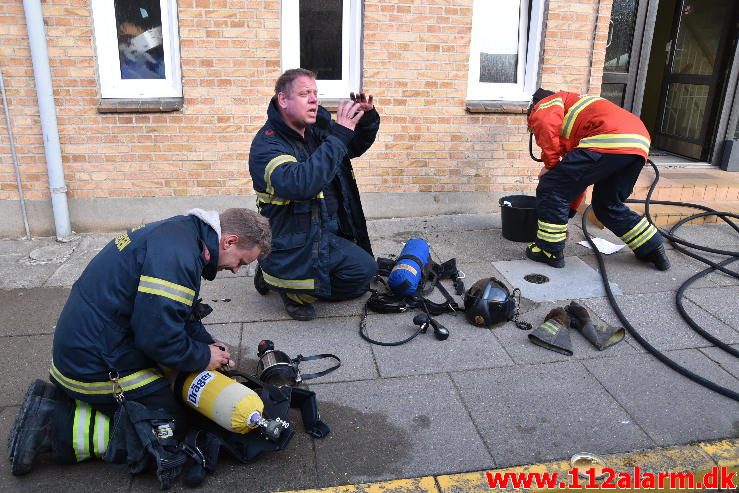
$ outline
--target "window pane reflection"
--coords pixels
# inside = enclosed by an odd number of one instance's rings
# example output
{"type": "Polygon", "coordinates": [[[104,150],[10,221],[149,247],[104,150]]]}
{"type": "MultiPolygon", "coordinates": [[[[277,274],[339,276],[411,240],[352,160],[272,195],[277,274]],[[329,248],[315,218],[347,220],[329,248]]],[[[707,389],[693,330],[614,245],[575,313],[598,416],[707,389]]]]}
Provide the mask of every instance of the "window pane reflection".
{"type": "Polygon", "coordinates": [[[669,85],[667,101],[660,131],[664,134],[694,141],[699,139],[706,108],[709,89],[709,85],[693,85],[673,83],[669,85]]]}
{"type": "Polygon", "coordinates": [[[602,97],[618,105],[619,106],[623,107],[625,92],[626,88],[626,84],[616,83],[604,83],[601,87],[601,97],[602,97]]]}
{"type": "Polygon", "coordinates": [[[342,80],[342,34],[343,0],[301,0],[299,10],[300,38],[300,66],[315,72],[320,80],[342,80]]]}
{"type": "Polygon", "coordinates": [[[163,47],[161,11],[158,0],[114,0],[121,75],[121,79],[165,79],[165,67],[163,47]]]}
{"type": "Polygon", "coordinates": [[[610,43],[606,49],[605,70],[608,72],[627,73],[629,69],[629,63],[636,21],[636,15],[638,4],[637,0],[615,0],[613,4],[611,18],[611,32],[610,43]]]}

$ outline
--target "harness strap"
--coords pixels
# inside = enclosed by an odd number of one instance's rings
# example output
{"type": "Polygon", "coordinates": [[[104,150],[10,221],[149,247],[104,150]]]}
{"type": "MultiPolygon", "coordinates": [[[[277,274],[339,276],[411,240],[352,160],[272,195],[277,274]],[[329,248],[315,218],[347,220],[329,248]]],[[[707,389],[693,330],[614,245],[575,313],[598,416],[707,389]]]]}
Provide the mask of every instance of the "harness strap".
{"type": "Polygon", "coordinates": [[[311,361],[323,359],[330,358],[334,359],[337,363],[333,366],[321,371],[315,373],[307,374],[301,374],[302,380],[307,380],[312,379],[323,376],[337,369],[341,366],[341,362],[340,358],[335,355],[327,353],[323,353],[309,356],[298,355],[295,359],[291,360],[298,365],[304,361],[311,361]]]}

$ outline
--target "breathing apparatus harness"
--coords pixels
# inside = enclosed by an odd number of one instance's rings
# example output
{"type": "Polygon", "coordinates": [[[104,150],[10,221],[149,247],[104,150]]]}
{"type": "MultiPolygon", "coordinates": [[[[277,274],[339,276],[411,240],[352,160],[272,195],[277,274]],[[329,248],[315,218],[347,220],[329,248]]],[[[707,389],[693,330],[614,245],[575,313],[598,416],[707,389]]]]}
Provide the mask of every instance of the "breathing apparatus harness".
{"type": "Polygon", "coordinates": [[[371,294],[364,306],[359,325],[359,332],[361,337],[372,344],[383,346],[397,346],[407,343],[431,327],[437,340],[443,341],[449,337],[449,330],[432,317],[445,313],[464,311],[464,307],[459,305],[440,281],[451,278],[455,293],[459,296],[464,294],[464,273],[458,269],[454,258],[440,264],[431,259],[428,245],[423,239],[413,238],[408,241],[398,257],[378,257],[378,273],[374,280],[385,287],[385,293],[375,289],[370,289],[371,294]],[[423,311],[414,317],[413,323],[419,327],[412,335],[400,341],[386,342],[373,339],[367,333],[367,320],[368,310],[378,313],[401,313],[418,308],[423,311]],[[427,297],[436,287],[445,298],[443,303],[431,302],[427,297]]]}
{"type": "MultiPolygon", "coordinates": [[[[678,201],[650,200],[660,177],[659,170],[653,161],[646,159],[656,174],[645,199],[627,199],[626,203],[645,204],[645,216],[650,224],[656,228],[663,237],[667,238],[676,250],[710,266],[684,282],[676,293],[676,305],[680,314],[687,324],[701,336],[721,349],[736,357],[739,356],[739,351],[714,336],[698,325],[687,313],[683,304],[683,294],[693,282],[717,270],[739,280],[739,273],[726,267],[739,259],[739,252],[723,250],[704,246],[689,242],[675,235],[678,228],[693,220],[710,216],[717,216],[739,233],[739,227],[732,219],[739,219],[739,215],[733,213],[718,211],[702,205],[678,201]],[[668,232],[656,226],[650,214],[650,204],[687,207],[698,209],[704,211],[684,218],[674,225],[668,232]],[[692,252],[684,247],[704,252],[727,256],[723,261],[716,263],[707,258],[692,252]]],[[[697,383],[727,397],[739,402],[739,392],[726,388],[691,371],[667,356],[649,343],[628,320],[619,306],[611,289],[603,257],[593,241],[587,229],[586,218],[593,205],[589,205],[583,213],[581,225],[585,237],[595,254],[605,291],[612,307],[617,316],[632,337],[650,353],[667,366],[697,383]]],[[[533,133],[530,133],[529,152],[532,159],[538,163],[544,160],[535,157],[533,153],[533,133]]]]}

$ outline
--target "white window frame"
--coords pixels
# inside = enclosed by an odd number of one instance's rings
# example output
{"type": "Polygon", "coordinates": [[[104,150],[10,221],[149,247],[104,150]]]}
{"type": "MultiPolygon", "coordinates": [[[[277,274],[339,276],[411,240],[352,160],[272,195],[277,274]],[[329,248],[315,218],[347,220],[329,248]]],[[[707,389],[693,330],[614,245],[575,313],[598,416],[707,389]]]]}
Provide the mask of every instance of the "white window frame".
{"type": "Polygon", "coordinates": [[[99,79],[102,98],[142,99],[153,98],[182,97],[182,82],[176,0],[160,0],[165,71],[165,79],[122,79],[121,74],[115,13],[113,0],[92,0],[92,8],[99,79]]]}
{"type": "MultiPolygon", "coordinates": [[[[321,80],[318,73],[317,85],[320,98],[346,98],[351,91],[357,92],[360,88],[361,54],[360,50],[362,30],[362,0],[343,0],[342,35],[342,80],[321,80]]],[[[281,62],[283,71],[294,68],[300,68],[300,37],[299,14],[299,0],[282,0],[281,23],[281,62]]]]}
{"type": "Polygon", "coordinates": [[[473,0],[473,11],[467,100],[502,101],[524,101],[529,100],[536,89],[539,69],[545,0],[520,0],[519,11],[517,83],[487,83],[479,82],[480,70],[481,36],[491,28],[485,24],[490,18],[487,11],[498,3],[490,0],[473,0]],[[531,19],[530,26],[528,13],[529,3],[531,3],[531,19]]]}

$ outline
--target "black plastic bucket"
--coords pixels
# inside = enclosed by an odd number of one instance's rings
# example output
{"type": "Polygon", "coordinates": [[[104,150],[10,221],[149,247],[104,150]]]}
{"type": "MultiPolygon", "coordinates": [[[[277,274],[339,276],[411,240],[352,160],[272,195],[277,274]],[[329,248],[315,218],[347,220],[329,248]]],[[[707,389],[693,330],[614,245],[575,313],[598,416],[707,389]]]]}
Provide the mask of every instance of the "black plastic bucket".
{"type": "Polygon", "coordinates": [[[533,242],[536,236],[537,228],[536,205],[536,197],[524,195],[511,195],[499,199],[499,204],[501,209],[502,229],[502,236],[510,241],[519,242],[533,242]]]}

